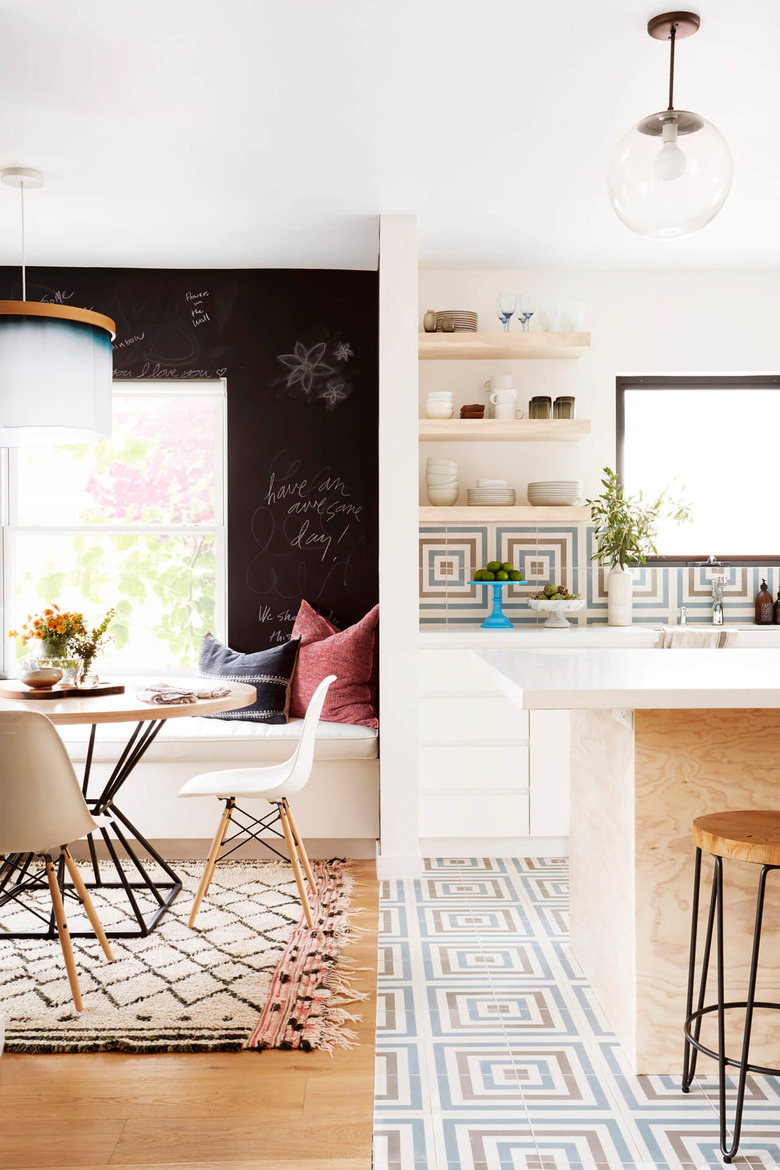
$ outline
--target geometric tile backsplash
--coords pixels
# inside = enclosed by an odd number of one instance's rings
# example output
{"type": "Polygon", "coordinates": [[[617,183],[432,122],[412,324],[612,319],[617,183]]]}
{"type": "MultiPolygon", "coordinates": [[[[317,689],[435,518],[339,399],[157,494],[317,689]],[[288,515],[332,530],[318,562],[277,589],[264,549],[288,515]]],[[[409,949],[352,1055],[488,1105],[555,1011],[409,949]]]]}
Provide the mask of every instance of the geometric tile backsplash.
{"type": "MultiPolygon", "coordinates": [[[[526,599],[548,582],[561,584],[573,593],[581,593],[587,603],[581,612],[569,616],[570,622],[582,625],[607,624],[607,572],[592,561],[594,525],[585,522],[569,524],[483,524],[421,525],[419,529],[419,601],[421,625],[441,624],[468,625],[482,622],[492,607],[492,591],[483,585],[469,584],[475,571],[491,560],[510,561],[523,572],[524,582],[507,586],[503,593],[503,611],[516,625],[535,625],[545,620],[546,615],[537,616],[526,604],[526,599]]],[[[677,624],[679,605],[687,605],[687,622],[710,624],[712,608],[711,571],[705,568],[653,566],[634,569],[633,619],[635,624],[677,624]]],[[[775,598],[780,584],[780,568],[729,567],[725,569],[724,607],[726,623],[753,623],[754,602],[763,576],[775,598]]]]}

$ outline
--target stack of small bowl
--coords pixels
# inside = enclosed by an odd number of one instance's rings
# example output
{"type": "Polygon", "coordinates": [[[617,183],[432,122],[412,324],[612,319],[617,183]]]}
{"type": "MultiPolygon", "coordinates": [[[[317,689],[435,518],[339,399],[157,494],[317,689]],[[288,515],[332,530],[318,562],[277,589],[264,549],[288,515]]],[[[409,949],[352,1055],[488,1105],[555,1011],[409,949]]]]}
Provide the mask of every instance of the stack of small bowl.
{"type": "Polygon", "coordinates": [[[583,481],[538,481],[540,482],[529,483],[527,491],[529,503],[533,506],[574,506],[580,504],[583,498],[583,481]]]}
{"type": "Polygon", "coordinates": [[[433,419],[447,419],[452,418],[454,413],[453,396],[453,392],[449,391],[432,391],[428,393],[426,400],[426,417],[433,419]]]}
{"type": "Polygon", "coordinates": [[[458,467],[457,462],[429,457],[426,466],[426,483],[428,499],[433,506],[451,506],[455,504],[459,496],[458,467]]]}

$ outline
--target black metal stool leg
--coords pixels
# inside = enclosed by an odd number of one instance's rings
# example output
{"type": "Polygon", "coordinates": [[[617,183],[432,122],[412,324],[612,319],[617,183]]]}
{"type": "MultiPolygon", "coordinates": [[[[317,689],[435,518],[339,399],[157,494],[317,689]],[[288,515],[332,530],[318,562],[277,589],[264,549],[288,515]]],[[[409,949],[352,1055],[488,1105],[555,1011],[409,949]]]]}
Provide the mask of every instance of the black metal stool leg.
{"type": "MultiPolygon", "coordinates": [[[[745,1010],[745,1019],[741,1057],[739,1064],[739,1072],[732,1144],[726,1147],[725,1056],[721,1056],[719,1072],[719,1090],[721,1121],[721,1152],[725,1162],[730,1163],[738,1151],[741,1135],[750,1043],[754,1010],[767,875],[771,867],[763,866],[759,877],[751,963],[745,1010]]],[[[723,999],[722,981],[719,976],[719,1043],[721,1054],[725,1054],[724,1039],[721,1033],[721,1024],[723,999]]],[[[719,964],[722,960],[722,950],[719,948],[719,964]]],[[[719,928],[722,928],[722,914],[719,919],[719,928]]]]}
{"type": "MultiPolygon", "coordinates": [[[[686,1006],[686,1019],[691,1016],[693,1009],[693,991],[695,983],[695,972],[701,880],[701,867],[702,851],[697,847],[695,868],[688,983],[686,1006]]],[[[713,875],[702,966],[697,1003],[697,1010],[701,1010],[704,1004],[709,969],[717,898],[717,884],[713,875]]],[[[685,1034],[682,1091],[687,1094],[696,1072],[698,1049],[685,1034]]],[[[693,1035],[695,1041],[699,1042],[701,1027],[701,1016],[695,1020],[693,1035]]]]}

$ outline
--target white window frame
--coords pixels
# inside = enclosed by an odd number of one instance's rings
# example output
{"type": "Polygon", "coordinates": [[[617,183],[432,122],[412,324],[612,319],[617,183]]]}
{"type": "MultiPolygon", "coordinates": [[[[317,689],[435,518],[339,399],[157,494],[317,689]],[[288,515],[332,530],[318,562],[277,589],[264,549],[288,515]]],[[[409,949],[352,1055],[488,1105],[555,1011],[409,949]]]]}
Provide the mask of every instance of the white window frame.
{"type": "MultiPolygon", "coordinates": [[[[2,523],[0,530],[0,557],[2,564],[0,575],[0,615],[3,637],[2,661],[5,674],[17,669],[14,647],[6,633],[15,619],[15,572],[14,557],[15,537],[27,535],[58,535],[73,536],[83,534],[137,535],[205,533],[214,537],[216,565],[214,635],[226,641],[227,605],[227,398],[226,378],[216,379],[166,382],[155,379],[113,380],[114,398],[147,397],[208,397],[218,401],[214,440],[214,522],[202,525],[164,524],[91,524],[75,526],[20,525],[16,521],[17,494],[15,470],[19,456],[15,449],[2,450],[0,461],[0,508],[2,523]]],[[[155,677],[179,677],[197,674],[196,668],[181,668],[177,670],[154,669],[155,677]]],[[[149,673],[149,668],[132,670],[122,667],[122,674],[130,677],[149,673]]]]}

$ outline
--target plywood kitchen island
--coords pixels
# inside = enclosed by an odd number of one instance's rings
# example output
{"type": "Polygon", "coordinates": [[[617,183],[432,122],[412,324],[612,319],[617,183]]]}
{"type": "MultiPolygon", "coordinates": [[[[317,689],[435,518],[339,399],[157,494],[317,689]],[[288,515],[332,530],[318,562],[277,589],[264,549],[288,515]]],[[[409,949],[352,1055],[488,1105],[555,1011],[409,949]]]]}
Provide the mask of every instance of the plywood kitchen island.
{"type": "MultiPolygon", "coordinates": [[[[571,726],[571,946],[637,1073],[680,1074],[694,854],[690,825],[697,815],[733,809],[780,809],[780,650],[657,650],[605,649],[555,650],[485,649],[476,653],[506,694],[522,709],[570,711],[571,726]]],[[[759,867],[729,862],[725,867],[727,999],[744,999],[759,867]]],[[[780,882],[769,877],[766,924],[762,944],[759,998],[780,1001],[780,882]]],[[[762,1012],[757,1017],[752,1054],[761,1063],[777,1064],[780,1053],[777,1020],[762,1012]]],[[[712,866],[705,854],[705,878],[708,882],[712,866]]],[[[714,1030],[702,1038],[714,1046],[714,1030]]],[[[742,1028],[738,1012],[733,1026],[742,1028]]]]}

